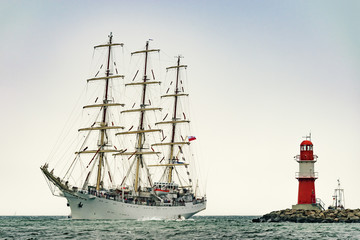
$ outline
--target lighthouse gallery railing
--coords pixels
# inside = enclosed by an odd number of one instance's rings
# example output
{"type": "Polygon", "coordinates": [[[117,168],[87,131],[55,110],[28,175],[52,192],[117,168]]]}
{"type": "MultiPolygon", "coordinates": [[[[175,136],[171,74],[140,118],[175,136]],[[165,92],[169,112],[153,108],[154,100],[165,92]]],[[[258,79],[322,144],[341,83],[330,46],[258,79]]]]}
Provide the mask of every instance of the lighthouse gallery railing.
{"type": "Polygon", "coordinates": [[[303,173],[297,172],[295,174],[295,178],[318,178],[318,172],[307,173],[303,173]]]}

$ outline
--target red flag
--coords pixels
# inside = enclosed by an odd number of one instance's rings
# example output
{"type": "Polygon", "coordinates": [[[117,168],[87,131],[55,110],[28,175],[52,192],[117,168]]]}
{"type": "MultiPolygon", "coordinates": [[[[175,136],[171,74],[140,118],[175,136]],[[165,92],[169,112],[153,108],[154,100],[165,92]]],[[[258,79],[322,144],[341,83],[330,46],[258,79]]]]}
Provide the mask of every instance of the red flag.
{"type": "Polygon", "coordinates": [[[194,136],[188,136],[188,140],[191,141],[196,140],[196,137],[194,136]]]}

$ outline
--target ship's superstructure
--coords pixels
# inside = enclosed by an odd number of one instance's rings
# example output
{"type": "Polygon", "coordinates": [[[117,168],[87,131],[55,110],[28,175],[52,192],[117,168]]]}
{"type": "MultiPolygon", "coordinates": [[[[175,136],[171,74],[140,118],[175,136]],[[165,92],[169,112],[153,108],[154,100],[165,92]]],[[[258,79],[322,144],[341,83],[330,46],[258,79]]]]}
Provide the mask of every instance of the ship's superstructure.
{"type": "Polygon", "coordinates": [[[176,64],[165,69],[174,73],[174,78],[168,83],[164,93],[160,94],[160,84],[150,63],[150,56],[161,51],[157,49],[151,49],[147,40],[145,49],[130,53],[135,57],[140,57],[142,64],[140,68],[135,70],[131,79],[124,79],[124,75],[119,74],[118,67],[114,57],[113,48],[122,47],[123,43],[114,43],[110,34],[108,43],[96,46],[95,49],[106,48],[106,56],[94,76],[87,80],[88,83],[96,83],[97,93],[93,98],[93,102],[83,107],[84,111],[92,111],[86,114],[93,117],[88,122],[88,126],[78,129],[81,141],[77,146],[74,159],[70,161],[65,172],[62,176],[58,175],[56,169],[50,170],[49,162],[40,167],[54,192],[58,190],[61,196],[65,197],[71,210],[72,218],[77,219],[173,219],[181,217],[187,218],[206,208],[206,197],[199,194],[197,181],[193,181],[194,174],[191,170],[191,166],[194,161],[190,146],[195,137],[190,136],[188,114],[182,100],[188,96],[183,82],[185,75],[181,72],[188,66],[181,64],[181,56],[176,58],[176,64]],[[119,98],[127,100],[126,104],[119,102],[118,97],[119,92],[118,85],[122,89],[127,89],[128,96],[119,98]]]}

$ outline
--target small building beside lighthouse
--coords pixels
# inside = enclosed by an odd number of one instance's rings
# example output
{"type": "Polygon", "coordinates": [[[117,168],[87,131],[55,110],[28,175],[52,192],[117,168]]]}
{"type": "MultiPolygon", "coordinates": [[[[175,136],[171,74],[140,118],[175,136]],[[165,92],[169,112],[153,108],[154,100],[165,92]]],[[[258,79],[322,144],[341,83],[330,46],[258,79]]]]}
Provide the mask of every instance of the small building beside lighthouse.
{"type": "Polygon", "coordinates": [[[302,141],[300,145],[300,155],[294,156],[295,160],[299,163],[299,172],[296,172],[295,176],[299,183],[298,194],[298,200],[297,204],[292,206],[292,209],[317,210],[324,210],[321,200],[316,198],[315,181],[318,177],[318,173],[314,169],[318,156],[313,154],[313,144],[310,137],[306,137],[306,140],[302,141]]]}

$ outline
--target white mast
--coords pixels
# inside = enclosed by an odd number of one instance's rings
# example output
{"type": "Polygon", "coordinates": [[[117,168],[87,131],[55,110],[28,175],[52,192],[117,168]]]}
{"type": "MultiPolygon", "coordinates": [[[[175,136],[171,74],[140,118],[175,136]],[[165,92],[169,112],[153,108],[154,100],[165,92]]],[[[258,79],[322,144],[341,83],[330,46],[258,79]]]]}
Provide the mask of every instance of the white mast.
{"type": "Polygon", "coordinates": [[[333,197],[333,207],[336,209],[345,209],[345,204],[344,189],[342,189],[340,185],[340,181],[338,178],[337,183],[338,181],[338,187],[335,189],[333,197]]]}

